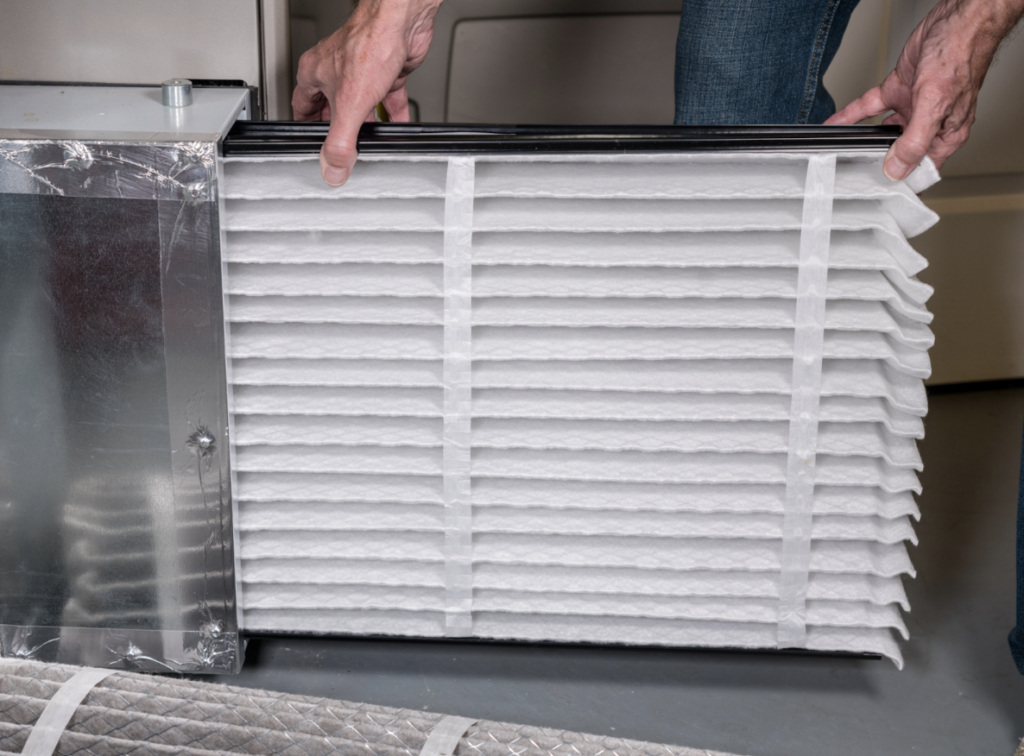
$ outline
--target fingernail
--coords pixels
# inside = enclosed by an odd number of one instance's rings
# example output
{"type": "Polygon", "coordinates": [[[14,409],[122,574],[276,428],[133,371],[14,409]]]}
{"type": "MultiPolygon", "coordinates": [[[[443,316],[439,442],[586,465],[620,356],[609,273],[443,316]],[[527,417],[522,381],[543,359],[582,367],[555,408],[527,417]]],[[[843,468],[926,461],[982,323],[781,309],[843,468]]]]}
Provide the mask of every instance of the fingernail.
{"type": "Polygon", "coordinates": [[[344,184],[348,177],[349,171],[343,168],[339,168],[331,166],[325,166],[322,172],[323,178],[326,183],[333,187],[338,187],[344,184]]]}
{"type": "Polygon", "coordinates": [[[888,179],[895,181],[900,181],[906,178],[910,173],[912,168],[897,157],[893,156],[886,158],[883,164],[883,172],[888,179]]]}

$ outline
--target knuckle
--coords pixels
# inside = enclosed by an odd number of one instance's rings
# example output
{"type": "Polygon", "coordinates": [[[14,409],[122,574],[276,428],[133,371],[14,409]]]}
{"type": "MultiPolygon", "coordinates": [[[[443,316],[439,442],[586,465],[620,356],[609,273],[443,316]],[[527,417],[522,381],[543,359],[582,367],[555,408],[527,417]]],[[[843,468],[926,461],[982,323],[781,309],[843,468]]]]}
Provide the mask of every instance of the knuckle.
{"type": "Polygon", "coordinates": [[[316,67],[316,63],[314,50],[310,49],[303,53],[299,59],[297,69],[297,79],[307,79],[311,78],[316,67]]]}
{"type": "Polygon", "coordinates": [[[915,154],[923,155],[926,151],[932,140],[928,136],[915,134],[909,135],[904,144],[905,149],[915,154]]]}
{"type": "Polygon", "coordinates": [[[344,138],[329,139],[324,142],[323,151],[324,158],[333,165],[342,165],[347,163],[350,159],[353,153],[353,149],[349,141],[344,138]]]}

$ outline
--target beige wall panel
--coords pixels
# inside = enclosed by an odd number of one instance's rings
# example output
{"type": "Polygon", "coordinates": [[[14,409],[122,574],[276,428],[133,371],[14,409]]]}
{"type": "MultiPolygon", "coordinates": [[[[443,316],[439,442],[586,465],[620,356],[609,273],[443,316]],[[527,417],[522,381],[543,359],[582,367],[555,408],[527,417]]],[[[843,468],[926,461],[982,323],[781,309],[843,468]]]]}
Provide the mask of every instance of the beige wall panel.
{"type": "Polygon", "coordinates": [[[300,43],[300,48],[292,54],[297,58],[304,51],[332,33],[342,26],[355,7],[355,0],[289,0],[291,17],[303,18],[310,28],[303,30],[295,41],[300,43]]]}
{"type": "Polygon", "coordinates": [[[174,0],[121,0],[117,2],[86,2],[82,0],[19,0],[4,3],[0,25],[0,78],[8,79],[151,84],[175,77],[241,79],[252,85],[259,85],[260,67],[257,0],[174,0]]]}
{"type": "MultiPolygon", "coordinates": [[[[937,341],[931,353],[933,364],[932,384],[956,383],[1024,377],[1024,195],[1016,200],[1017,208],[986,212],[946,212],[938,225],[913,241],[914,246],[929,259],[930,266],[918,277],[935,287],[936,292],[928,306],[936,317],[932,325],[937,341]]],[[[1002,205],[1015,204],[1012,199],[1002,205]]]]}
{"type": "MultiPolygon", "coordinates": [[[[437,17],[433,45],[423,65],[410,76],[408,83],[410,97],[418,102],[422,120],[430,122],[445,121],[450,56],[455,28],[459,21],[476,19],[515,18],[560,15],[626,13],[630,14],[649,13],[679,13],[680,0],[445,0],[437,17]]],[[[511,59],[506,59],[506,65],[512,67],[520,64],[524,56],[515,52],[511,59]]],[[[522,93],[510,90],[509,97],[520,97],[522,93]]],[[[668,97],[672,97],[671,88],[668,97]]]]}
{"type": "Polygon", "coordinates": [[[852,16],[841,45],[824,78],[825,86],[836,102],[837,108],[841,108],[881,81],[888,71],[887,58],[890,24],[891,0],[861,0],[852,16]]]}
{"type": "Polygon", "coordinates": [[[673,89],[674,52],[679,20],[677,14],[618,15],[469,20],[456,24],[453,37],[446,120],[453,122],[597,123],[671,124],[674,114],[673,89]]]}

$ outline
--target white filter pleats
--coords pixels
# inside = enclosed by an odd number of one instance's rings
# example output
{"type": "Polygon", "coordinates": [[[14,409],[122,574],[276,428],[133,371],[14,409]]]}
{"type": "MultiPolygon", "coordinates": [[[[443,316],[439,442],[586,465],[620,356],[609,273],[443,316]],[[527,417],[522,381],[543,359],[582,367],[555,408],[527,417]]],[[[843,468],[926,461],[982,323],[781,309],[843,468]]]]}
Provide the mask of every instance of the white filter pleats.
{"type": "Polygon", "coordinates": [[[925,170],[908,186],[883,178],[880,153],[819,153],[364,158],[340,191],[322,185],[316,159],[228,158],[224,165],[225,282],[244,626],[247,630],[819,650],[881,654],[903,664],[896,636],[906,637],[903,576],[915,574],[905,544],[914,542],[927,378],[931,288],[915,278],[926,262],[906,242],[936,220],[913,193],[935,177],[925,170]]]}

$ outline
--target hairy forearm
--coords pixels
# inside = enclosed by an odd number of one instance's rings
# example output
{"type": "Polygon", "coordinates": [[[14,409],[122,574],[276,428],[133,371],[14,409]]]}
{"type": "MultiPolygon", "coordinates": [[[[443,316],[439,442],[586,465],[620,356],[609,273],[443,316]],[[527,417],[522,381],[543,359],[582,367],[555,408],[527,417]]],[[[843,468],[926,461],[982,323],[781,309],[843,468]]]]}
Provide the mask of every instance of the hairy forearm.
{"type": "Polygon", "coordinates": [[[1024,0],[951,0],[939,12],[949,17],[955,17],[979,40],[986,39],[997,45],[1009,34],[1024,15],[1024,0]]]}
{"type": "Polygon", "coordinates": [[[404,40],[407,58],[398,75],[404,78],[421,63],[427,53],[434,20],[443,0],[361,0],[342,30],[347,37],[361,41],[361,46],[367,59],[374,57],[374,47],[385,49],[393,47],[397,39],[404,40]]]}
{"type": "Polygon", "coordinates": [[[374,21],[391,23],[406,28],[422,28],[423,24],[430,24],[441,6],[443,0],[359,0],[347,24],[363,26],[374,21]]]}
{"type": "Polygon", "coordinates": [[[971,61],[972,66],[981,70],[983,78],[999,47],[1024,15],[1024,0],[943,0],[935,8],[929,19],[932,25],[946,23],[958,31],[950,41],[950,53],[971,61]]]}

